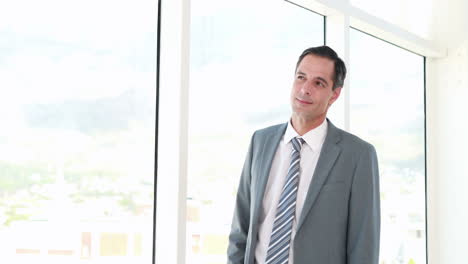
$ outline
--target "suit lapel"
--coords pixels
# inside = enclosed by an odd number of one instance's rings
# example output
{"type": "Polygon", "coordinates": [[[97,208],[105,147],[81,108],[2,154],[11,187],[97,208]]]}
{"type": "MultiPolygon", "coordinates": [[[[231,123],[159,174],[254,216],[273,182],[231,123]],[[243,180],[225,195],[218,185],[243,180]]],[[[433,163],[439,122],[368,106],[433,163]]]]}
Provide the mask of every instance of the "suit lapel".
{"type": "Polygon", "coordinates": [[[315,201],[335,162],[341,151],[340,147],[338,147],[336,143],[340,140],[341,137],[337,128],[328,120],[328,130],[314,173],[312,180],[309,187],[308,191],[300,217],[297,226],[297,232],[301,227],[306,217],[313,205],[315,201]]]}
{"type": "Polygon", "coordinates": [[[254,224],[258,223],[258,216],[260,212],[264,194],[270,171],[274,157],[280,141],[284,134],[284,132],[287,126],[287,122],[286,124],[280,125],[278,129],[266,136],[259,154],[258,171],[257,169],[258,176],[258,180],[257,184],[254,188],[255,192],[254,208],[253,214],[254,224]]]}

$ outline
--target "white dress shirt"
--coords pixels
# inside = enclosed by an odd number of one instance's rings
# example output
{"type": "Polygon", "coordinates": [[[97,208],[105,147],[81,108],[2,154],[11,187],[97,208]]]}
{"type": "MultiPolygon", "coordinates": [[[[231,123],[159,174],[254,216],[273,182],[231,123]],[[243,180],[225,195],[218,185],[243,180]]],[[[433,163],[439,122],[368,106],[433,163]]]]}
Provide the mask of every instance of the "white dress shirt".
{"type": "MultiPolygon", "coordinates": [[[[277,206],[290,164],[292,148],[291,140],[295,137],[300,137],[289,121],[284,135],[279,144],[273,160],[263,199],[261,213],[260,211],[258,240],[255,251],[255,261],[260,264],[265,262],[267,252],[274,221],[276,214],[277,206]]],[[[292,224],[291,245],[292,245],[294,240],[297,222],[300,216],[309,187],[314,173],[321,149],[327,133],[327,121],[325,120],[322,124],[302,136],[305,142],[302,146],[301,152],[300,171],[299,182],[296,205],[295,217],[292,224]]],[[[291,246],[289,254],[289,264],[293,264],[293,247],[291,246]]]]}

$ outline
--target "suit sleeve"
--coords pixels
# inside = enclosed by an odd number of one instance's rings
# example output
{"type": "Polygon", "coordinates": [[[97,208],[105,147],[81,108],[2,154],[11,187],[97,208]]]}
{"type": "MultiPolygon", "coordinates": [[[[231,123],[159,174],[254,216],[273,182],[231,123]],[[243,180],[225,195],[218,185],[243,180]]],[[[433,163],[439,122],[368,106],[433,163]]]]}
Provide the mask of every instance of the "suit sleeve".
{"type": "Polygon", "coordinates": [[[232,222],[227,253],[228,257],[228,264],[239,264],[244,263],[247,240],[249,230],[251,195],[250,197],[251,174],[251,168],[253,152],[253,142],[254,136],[252,136],[249,149],[243,168],[237,193],[234,214],[232,222]]]}
{"type": "Polygon", "coordinates": [[[367,145],[370,146],[362,152],[359,159],[354,173],[350,197],[348,225],[347,254],[348,264],[377,264],[379,259],[380,233],[380,200],[378,163],[375,148],[371,145],[367,145]]]}

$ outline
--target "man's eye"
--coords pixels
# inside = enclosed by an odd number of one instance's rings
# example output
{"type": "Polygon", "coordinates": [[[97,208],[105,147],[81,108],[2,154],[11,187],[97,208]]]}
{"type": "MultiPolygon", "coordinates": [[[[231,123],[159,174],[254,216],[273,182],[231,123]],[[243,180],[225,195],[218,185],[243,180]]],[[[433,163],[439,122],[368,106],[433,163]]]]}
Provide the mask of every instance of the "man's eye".
{"type": "Polygon", "coordinates": [[[297,80],[298,79],[302,80],[305,79],[305,77],[301,75],[297,76],[297,80]]]}
{"type": "Polygon", "coordinates": [[[321,87],[325,87],[325,85],[321,82],[317,81],[316,84],[317,85],[321,87]]]}

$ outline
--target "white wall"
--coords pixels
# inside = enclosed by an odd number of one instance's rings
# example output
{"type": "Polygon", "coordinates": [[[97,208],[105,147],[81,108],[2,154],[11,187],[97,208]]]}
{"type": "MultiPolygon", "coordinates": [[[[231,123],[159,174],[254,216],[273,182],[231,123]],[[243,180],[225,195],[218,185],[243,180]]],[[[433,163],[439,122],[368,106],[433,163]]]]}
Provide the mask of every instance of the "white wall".
{"type": "Polygon", "coordinates": [[[427,85],[428,181],[428,251],[430,264],[461,263],[468,263],[468,258],[466,254],[468,243],[468,173],[468,52],[468,36],[465,32],[468,25],[468,19],[465,13],[468,9],[468,2],[459,0],[450,1],[438,0],[436,1],[432,32],[432,39],[440,45],[448,48],[446,57],[438,59],[427,59],[427,85]]]}

